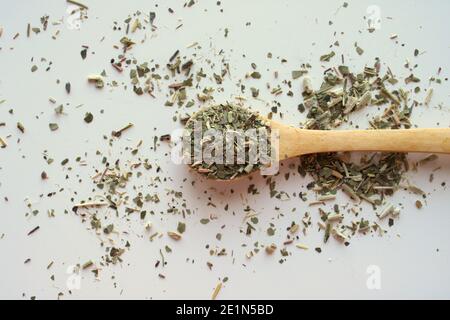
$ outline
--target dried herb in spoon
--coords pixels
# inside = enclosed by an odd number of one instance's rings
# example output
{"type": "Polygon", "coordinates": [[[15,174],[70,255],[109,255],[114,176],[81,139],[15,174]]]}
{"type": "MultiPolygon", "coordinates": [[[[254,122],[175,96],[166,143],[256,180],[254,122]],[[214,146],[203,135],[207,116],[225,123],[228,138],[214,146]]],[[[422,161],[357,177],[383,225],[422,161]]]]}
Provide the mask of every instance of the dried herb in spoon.
{"type": "Polygon", "coordinates": [[[220,104],[203,109],[193,115],[186,124],[186,128],[189,135],[191,144],[190,153],[191,167],[200,173],[210,178],[224,180],[230,180],[242,175],[248,174],[263,167],[263,160],[259,154],[255,162],[250,156],[250,149],[263,140],[266,144],[267,155],[270,155],[270,129],[267,123],[256,113],[242,107],[231,104],[220,104]],[[195,154],[205,155],[208,150],[212,150],[212,161],[206,161],[203,156],[199,162],[195,154]],[[232,150],[233,159],[228,159],[226,155],[228,145],[232,150]],[[264,136],[258,134],[258,137],[248,134],[252,129],[259,133],[264,131],[264,136]],[[201,140],[197,141],[195,137],[198,131],[201,135],[201,140]],[[223,139],[217,139],[213,133],[220,133],[223,139]],[[237,159],[239,154],[244,154],[244,158],[237,159]],[[223,161],[213,161],[220,158],[223,161]],[[216,154],[218,152],[223,154],[216,154]]]}

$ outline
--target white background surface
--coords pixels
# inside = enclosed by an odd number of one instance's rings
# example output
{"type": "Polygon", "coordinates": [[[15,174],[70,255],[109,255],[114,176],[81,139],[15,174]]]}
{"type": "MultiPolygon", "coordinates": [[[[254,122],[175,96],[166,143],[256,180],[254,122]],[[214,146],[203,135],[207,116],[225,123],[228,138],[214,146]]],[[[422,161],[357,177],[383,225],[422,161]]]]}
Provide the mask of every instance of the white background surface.
{"type": "MultiPolygon", "coordinates": [[[[307,252],[289,246],[290,257],[281,265],[279,251],[272,257],[262,252],[250,260],[244,256],[257,240],[260,244],[283,243],[290,222],[299,221],[308,210],[317,222],[318,210],[297,198],[286,201],[270,199],[268,187],[258,175],[252,182],[259,188],[260,195],[247,196],[247,181],[233,185],[234,194],[230,194],[228,186],[200,180],[193,188],[190,183],[195,177],[184,168],[170,163],[168,145],[162,144],[155,153],[151,148],[154,136],[169,133],[180,124],[171,120],[176,108],[164,107],[166,88],[156,92],[156,98],[136,96],[130,89],[97,90],[85,80],[87,75],[105,70],[111,78],[129,83],[127,71],[121,76],[110,67],[109,60],[118,54],[112,47],[124,34],[112,31],[113,21],[121,22],[138,9],[143,12],[156,11],[156,32],[147,31],[147,41],[132,50],[141,62],[153,60],[163,65],[176,49],[188,57],[196,51],[200,58],[221,62],[216,55],[222,48],[230,64],[232,78],[226,81],[223,91],[214,95],[217,102],[230,101],[241,92],[235,83],[251,70],[250,63],[255,62],[264,78],[246,82],[247,87],[260,86],[261,100],[252,100],[248,89],[249,104],[267,114],[273,97],[264,88],[266,82],[279,83],[303,63],[311,62],[314,84],[319,85],[323,69],[317,57],[330,51],[329,47],[338,39],[337,56],[329,65],[337,64],[342,53],[349,66],[358,70],[378,57],[401,78],[410,74],[403,66],[406,58],[419,65],[415,74],[421,78],[422,93],[429,85],[427,80],[442,66],[442,78],[448,77],[450,45],[448,36],[450,1],[349,1],[348,9],[340,8],[342,1],[224,1],[220,7],[213,1],[201,1],[190,8],[182,8],[183,1],[84,1],[89,7],[89,19],[77,30],[70,30],[66,25],[50,26],[48,32],[26,38],[26,23],[38,26],[41,15],[48,14],[51,22],[66,16],[66,1],[0,1],[0,24],[4,29],[0,44],[0,100],[7,99],[0,107],[1,137],[9,136],[7,149],[0,149],[0,236],[0,298],[24,298],[55,299],[60,291],[66,298],[178,298],[209,299],[217,283],[225,277],[229,278],[219,294],[219,299],[250,298],[450,298],[450,219],[448,191],[441,183],[450,181],[450,157],[443,156],[419,172],[409,172],[409,179],[428,193],[424,208],[418,211],[413,205],[418,196],[399,191],[390,201],[403,207],[400,217],[385,235],[355,236],[347,248],[333,240],[322,246],[322,234],[314,227],[299,241],[312,247],[307,252]],[[66,286],[68,266],[91,260],[97,263],[104,252],[96,235],[70,211],[72,204],[93,195],[91,177],[100,166],[96,150],[109,154],[114,161],[125,146],[135,146],[141,138],[144,142],[139,155],[161,165],[163,176],[172,177],[158,188],[162,201],[151,209],[158,213],[151,219],[159,232],[174,230],[182,217],[164,213],[171,198],[165,195],[166,188],[182,191],[193,214],[186,218],[187,231],[177,243],[166,237],[150,242],[138,215],[114,220],[119,229],[131,232],[112,238],[120,247],[122,238],[131,242],[122,264],[103,268],[98,282],[88,270],[82,273],[81,288],[69,294],[66,286]],[[248,205],[259,214],[258,229],[250,238],[241,232],[244,209],[248,205]],[[380,8],[381,28],[368,34],[365,17],[367,7],[374,4],[380,8]],[[136,126],[110,148],[102,136],[132,121],[136,126]],[[381,290],[369,290],[366,285],[369,265],[379,266],[381,273],[381,290]],[[70,103],[65,109],[68,115],[56,118],[48,96],[54,96],[59,103],[70,103]],[[174,250],[166,258],[168,265],[163,269],[153,267],[166,243],[174,250]],[[226,248],[229,254],[224,257],[210,257],[207,243],[213,248],[226,248]],[[266,230],[271,221],[278,227],[275,237],[267,237],[266,230]],[[86,111],[94,113],[94,122],[89,126],[82,121],[86,111]],[[41,212],[29,217],[26,198],[41,212]],[[56,162],[48,167],[42,156],[46,149],[56,162]],[[86,167],[77,166],[73,160],[80,155],[88,162],[86,167]],[[91,46],[84,62],[80,56],[81,45],[91,46]],[[69,171],[59,164],[65,158],[70,158],[73,169],[69,171]],[[218,218],[207,225],[200,224],[200,219],[212,215],[218,218]],[[360,58],[354,50],[355,41],[366,51],[360,58]],[[26,126],[26,134],[21,134],[15,127],[18,120],[26,126]],[[58,122],[60,130],[49,132],[48,122],[58,122]],[[433,183],[427,182],[431,170],[439,166],[433,183]],[[48,73],[40,57],[54,62],[48,73]],[[73,92],[67,96],[63,85],[70,80],[73,92]],[[202,50],[186,49],[192,42],[199,42],[202,50]],[[40,174],[44,169],[49,175],[49,181],[41,181],[40,174]],[[25,235],[38,224],[41,229],[31,236],[25,235]],[[56,209],[56,218],[48,218],[46,211],[56,209]],[[34,74],[29,71],[34,63],[40,67],[34,74]],[[398,43],[388,38],[393,33],[398,34],[398,43]],[[213,271],[207,270],[206,261],[214,263],[213,271]],[[280,72],[279,81],[273,78],[274,69],[280,72]],[[209,196],[218,208],[207,206],[209,196]],[[223,234],[221,242],[214,239],[218,231],[223,234]],[[57,40],[50,39],[57,30],[61,30],[57,40]],[[228,213],[222,209],[227,202],[231,205],[228,213]],[[229,38],[224,38],[224,28],[229,28],[229,38]],[[413,58],[416,47],[423,54],[413,58]],[[55,261],[51,270],[45,269],[50,261],[55,261]],[[46,195],[54,190],[57,194],[49,199],[46,195]],[[17,31],[21,33],[17,40],[11,40],[17,31]],[[168,6],[176,12],[172,15],[167,12],[168,6]],[[321,255],[312,249],[322,247],[321,255]],[[160,279],[157,273],[163,273],[167,279],[160,279]],[[273,59],[265,58],[272,51],[273,59]]],[[[420,127],[448,127],[450,123],[448,81],[435,89],[431,107],[415,109],[412,121],[420,127]]],[[[294,97],[279,97],[285,123],[298,124],[306,116],[297,112],[297,105],[301,102],[300,83],[293,81],[294,97]]],[[[276,187],[289,193],[305,191],[309,179],[303,179],[285,164],[276,187]],[[289,171],[292,177],[286,182],[283,174],[289,171]]],[[[373,209],[363,206],[365,215],[375,221],[373,209]]],[[[365,112],[353,118],[366,125],[365,112]]],[[[349,200],[342,195],[336,203],[343,205],[349,200]]],[[[144,172],[148,184],[155,173],[144,172]]]]}

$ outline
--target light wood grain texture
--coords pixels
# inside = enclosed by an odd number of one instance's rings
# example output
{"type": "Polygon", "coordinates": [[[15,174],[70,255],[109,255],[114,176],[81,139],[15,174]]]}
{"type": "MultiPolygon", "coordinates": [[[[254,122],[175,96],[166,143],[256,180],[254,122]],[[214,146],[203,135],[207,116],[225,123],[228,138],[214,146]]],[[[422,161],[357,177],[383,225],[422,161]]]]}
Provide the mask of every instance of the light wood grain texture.
{"type": "Polygon", "coordinates": [[[279,145],[279,156],[280,160],[306,154],[326,152],[353,151],[372,151],[395,152],[447,153],[450,153],[450,128],[403,129],[393,130],[313,130],[301,129],[279,123],[274,121],[270,121],[271,128],[278,130],[280,138],[279,145]]]}

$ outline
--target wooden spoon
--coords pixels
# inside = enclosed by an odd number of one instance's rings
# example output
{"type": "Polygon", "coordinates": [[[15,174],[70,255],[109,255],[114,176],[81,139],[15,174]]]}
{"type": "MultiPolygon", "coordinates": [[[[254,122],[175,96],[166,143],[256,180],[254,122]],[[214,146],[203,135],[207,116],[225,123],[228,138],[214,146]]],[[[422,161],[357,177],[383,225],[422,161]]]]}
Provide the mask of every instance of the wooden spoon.
{"type": "MultiPolygon", "coordinates": [[[[399,129],[351,130],[313,130],[297,128],[271,120],[259,115],[268,125],[274,132],[278,132],[279,138],[278,155],[278,159],[282,160],[307,154],[329,152],[359,151],[382,152],[408,152],[431,153],[450,153],[450,128],[399,129]]],[[[232,179],[236,180],[245,176],[245,174],[232,179]]],[[[219,181],[231,181],[229,180],[215,179],[219,181]]]]}

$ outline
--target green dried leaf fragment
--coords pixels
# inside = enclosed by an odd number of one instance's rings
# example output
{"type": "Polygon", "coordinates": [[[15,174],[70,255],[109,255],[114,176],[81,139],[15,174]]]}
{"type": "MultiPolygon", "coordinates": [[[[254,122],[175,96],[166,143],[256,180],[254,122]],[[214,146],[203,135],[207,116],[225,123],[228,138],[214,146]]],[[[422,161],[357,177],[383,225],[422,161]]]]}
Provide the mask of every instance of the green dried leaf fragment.
{"type": "Polygon", "coordinates": [[[105,234],[109,234],[113,232],[114,230],[114,226],[113,224],[109,224],[106,228],[105,227],[103,231],[105,234]]]}
{"type": "Polygon", "coordinates": [[[177,227],[177,231],[181,234],[185,232],[186,228],[186,224],[182,222],[179,222],[177,227]]]}
{"type": "Polygon", "coordinates": [[[358,54],[358,55],[362,55],[364,52],[364,50],[360,47],[356,45],[355,48],[355,49],[358,54]]]}
{"type": "Polygon", "coordinates": [[[412,74],[406,78],[405,79],[405,84],[414,83],[416,83],[420,82],[420,79],[412,74]]]}
{"type": "Polygon", "coordinates": [[[259,79],[261,78],[261,74],[259,72],[255,71],[251,73],[250,76],[254,79],[259,79]]]}
{"type": "Polygon", "coordinates": [[[322,55],[320,58],[320,62],[321,61],[329,62],[331,58],[335,56],[335,52],[333,51],[330,52],[330,53],[322,55]]]}
{"type": "Polygon", "coordinates": [[[93,114],[89,112],[88,111],[85,115],[84,120],[87,123],[91,123],[93,120],[93,114]]]}
{"type": "Polygon", "coordinates": [[[59,127],[57,123],[49,123],[49,127],[51,131],[55,131],[58,130],[59,127]]]}
{"type": "Polygon", "coordinates": [[[54,110],[57,115],[62,115],[64,112],[64,108],[62,104],[60,105],[54,109],[54,110]]]}
{"type": "Polygon", "coordinates": [[[259,95],[259,89],[253,87],[249,88],[251,89],[252,96],[253,98],[257,98],[259,95]]]}
{"type": "Polygon", "coordinates": [[[21,122],[17,122],[17,128],[23,133],[25,132],[25,128],[21,122]]]}
{"type": "Polygon", "coordinates": [[[123,37],[122,39],[121,37],[120,43],[124,45],[125,49],[126,48],[130,47],[136,43],[131,40],[131,39],[127,37],[123,37]]]}
{"type": "Polygon", "coordinates": [[[305,69],[301,69],[303,70],[294,70],[291,72],[292,78],[293,80],[294,78],[294,80],[299,78],[303,76],[303,75],[308,73],[309,72],[305,69]]]}

